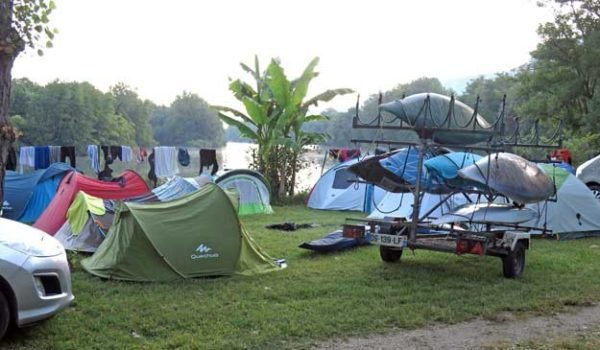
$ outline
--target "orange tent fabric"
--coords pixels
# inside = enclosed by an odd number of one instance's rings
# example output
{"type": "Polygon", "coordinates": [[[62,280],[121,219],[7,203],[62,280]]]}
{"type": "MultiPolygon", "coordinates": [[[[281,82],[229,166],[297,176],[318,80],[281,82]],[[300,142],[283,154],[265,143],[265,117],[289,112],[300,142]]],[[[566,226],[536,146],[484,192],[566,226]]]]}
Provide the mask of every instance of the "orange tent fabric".
{"type": "Polygon", "coordinates": [[[144,195],[150,192],[150,189],[145,181],[139,174],[132,170],[126,170],[121,177],[117,178],[120,181],[108,182],[97,180],[74,171],[63,177],[60,185],[55,196],[49,205],[33,226],[42,230],[49,234],[54,236],[66,220],[66,214],[78,191],[83,191],[90,195],[104,199],[110,199],[114,200],[123,199],[144,195]]]}

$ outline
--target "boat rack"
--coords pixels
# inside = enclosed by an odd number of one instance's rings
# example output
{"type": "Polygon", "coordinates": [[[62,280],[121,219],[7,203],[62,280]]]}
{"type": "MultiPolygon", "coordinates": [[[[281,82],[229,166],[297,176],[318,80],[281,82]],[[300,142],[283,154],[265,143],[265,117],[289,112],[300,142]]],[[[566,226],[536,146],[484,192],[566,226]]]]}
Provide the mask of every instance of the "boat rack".
{"type": "MultiPolygon", "coordinates": [[[[447,114],[441,123],[426,122],[435,120],[431,114],[430,97],[428,93],[419,111],[418,118],[423,118],[423,122],[418,129],[395,116],[387,117],[380,112],[368,122],[364,122],[358,115],[358,100],[355,116],[352,123],[353,129],[404,130],[416,132],[418,141],[352,139],[351,142],[375,145],[402,146],[416,147],[418,151],[418,161],[415,184],[409,188],[414,197],[412,218],[387,218],[383,220],[363,219],[347,219],[343,231],[359,230],[370,242],[380,246],[380,255],[383,261],[390,262],[399,261],[403,248],[428,250],[461,254],[466,253],[502,257],[504,276],[508,278],[520,277],[524,270],[525,250],[529,248],[530,232],[536,231],[545,236],[553,234],[545,227],[533,227],[501,222],[482,222],[470,221],[463,227],[455,224],[433,225],[427,217],[454,195],[462,192],[469,199],[468,193],[478,193],[484,196],[491,194],[480,191],[457,191],[451,192],[433,208],[421,214],[421,201],[425,191],[422,184],[424,159],[428,150],[446,148],[484,152],[489,155],[496,152],[509,151],[517,147],[548,149],[562,148],[562,128],[560,124],[549,138],[542,138],[539,121],[533,121],[527,129],[524,122],[516,118],[509,129],[505,120],[506,95],[502,100],[499,115],[486,127],[479,122],[478,108],[482,100],[478,97],[470,120],[458,128],[452,126],[457,124],[454,111],[455,97],[451,96],[447,114]],[[432,136],[439,131],[448,132],[473,133],[487,135],[486,141],[475,144],[446,144],[435,142],[432,136]]],[[[380,94],[379,105],[382,99],[380,94]]]]}

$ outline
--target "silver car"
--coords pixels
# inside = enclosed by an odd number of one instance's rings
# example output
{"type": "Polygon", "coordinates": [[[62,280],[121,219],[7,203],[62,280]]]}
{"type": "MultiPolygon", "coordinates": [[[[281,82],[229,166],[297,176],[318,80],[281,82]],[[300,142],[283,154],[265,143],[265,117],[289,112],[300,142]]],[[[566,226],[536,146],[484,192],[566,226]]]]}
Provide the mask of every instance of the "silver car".
{"type": "Polygon", "coordinates": [[[597,156],[591,159],[590,159],[582,164],[577,168],[576,175],[579,179],[587,185],[593,193],[597,199],[600,199],[600,156],[597,156]]]}
{"type": "Polygon", "coordinates": [[[71,289],[71,276],[65,251],[61,244],[53,237],[39,230],[16,221],[0,218],[0,338],[4,335],[9,324],[13,324],[19,327],[25,326],[50,317],[69,305],[74,298],[71,289]]]}

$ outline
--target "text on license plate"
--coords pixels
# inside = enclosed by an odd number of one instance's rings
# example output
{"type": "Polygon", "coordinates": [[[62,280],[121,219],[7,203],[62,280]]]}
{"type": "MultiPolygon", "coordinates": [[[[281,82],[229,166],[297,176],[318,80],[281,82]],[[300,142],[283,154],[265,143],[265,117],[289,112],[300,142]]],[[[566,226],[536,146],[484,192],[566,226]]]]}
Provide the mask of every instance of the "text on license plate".
{"type": "Polygon", "coordinates": [[[403,248],[407,246],[407,237],[403,236],[383,234],[368,233],[367,235],[369,242],[373,244],[380,245],[399,247],[403,248]]]}

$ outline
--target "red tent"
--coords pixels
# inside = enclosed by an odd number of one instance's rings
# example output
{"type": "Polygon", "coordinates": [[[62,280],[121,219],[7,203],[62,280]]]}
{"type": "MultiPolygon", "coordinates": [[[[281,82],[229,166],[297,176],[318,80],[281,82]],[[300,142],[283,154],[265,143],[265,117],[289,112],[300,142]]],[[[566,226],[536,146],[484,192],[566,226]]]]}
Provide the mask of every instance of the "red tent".
{"type": "Polygon", "coordinates": [[[144,179],[137,173],[132,170],[126,170],[121,177],[117,178],[114,182],[108,182],[97,180],[76,172],[72,172],[63,178],[55,196],[49,205],[35,223],[34,227],[42,230],[53,236],[66,221],[66,214],[78,191],[83,191],[90,195],[104,199],[125,199],[146,194],[151,191],[144,179]]]}

